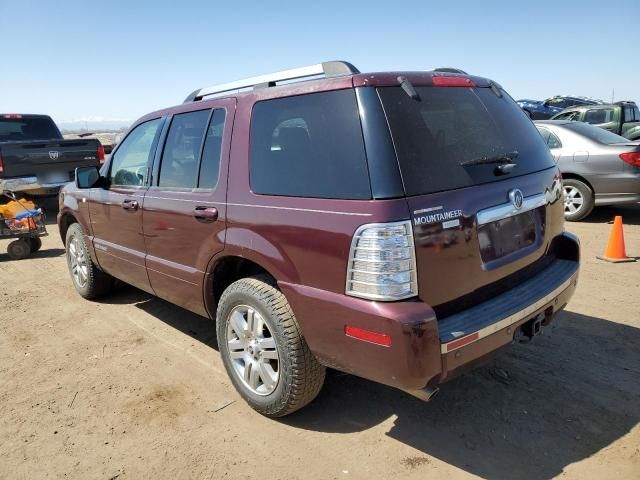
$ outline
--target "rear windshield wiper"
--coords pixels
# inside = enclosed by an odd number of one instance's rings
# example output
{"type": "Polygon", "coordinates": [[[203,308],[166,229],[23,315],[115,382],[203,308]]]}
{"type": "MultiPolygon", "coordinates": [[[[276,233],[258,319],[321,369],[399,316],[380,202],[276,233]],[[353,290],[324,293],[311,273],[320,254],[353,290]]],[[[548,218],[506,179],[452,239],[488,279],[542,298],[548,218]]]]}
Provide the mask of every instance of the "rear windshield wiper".
{"type": "Polygon", "coordinates": [[[513,151],[511,152],[503,153],[498,155],[487,157],[487,156],[460,162],[460,166],[468,166],[488,164],[511,164],[516,165],[512,161],[519,156],[519,151],[513,151]]]}

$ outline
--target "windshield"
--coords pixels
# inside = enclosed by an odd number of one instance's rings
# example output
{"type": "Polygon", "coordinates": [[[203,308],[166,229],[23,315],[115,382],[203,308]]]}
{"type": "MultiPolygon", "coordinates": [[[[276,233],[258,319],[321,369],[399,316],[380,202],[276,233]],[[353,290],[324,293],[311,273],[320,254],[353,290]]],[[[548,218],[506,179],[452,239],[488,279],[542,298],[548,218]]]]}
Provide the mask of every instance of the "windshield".
{"type": "Polygon", "coordinates": [[[5,118],[0,115],[0,142],[19,141],[40,140],[61,139],[60,134],[57,128],[51,119],[47,117],[35,117],[5,118]]]}
{"type": "Polygon", "coordinates": [[[489,88],[470,88],[416,87],[421,100],[413,100],[399,87],[386,87],[378,89],[387,115],[407,195],[418,195],[471,186],[501,180],[508,177],[496,174],[496,162],[468,162],[472,160],[509,156],[516,165],[508,173],[509,178],[549,168],[555,165],[549,150],[534,126],[514,101],[506,93],[499,97],[489,88]]]}
{"type": "Polygon", "coordinates": [[[609,145],[629,142],[629,140],[623,137],[598,127],[593,126],[582,122],[572,122],[565,125],[566,128],[582,135],[598,143],[609,145]]]}

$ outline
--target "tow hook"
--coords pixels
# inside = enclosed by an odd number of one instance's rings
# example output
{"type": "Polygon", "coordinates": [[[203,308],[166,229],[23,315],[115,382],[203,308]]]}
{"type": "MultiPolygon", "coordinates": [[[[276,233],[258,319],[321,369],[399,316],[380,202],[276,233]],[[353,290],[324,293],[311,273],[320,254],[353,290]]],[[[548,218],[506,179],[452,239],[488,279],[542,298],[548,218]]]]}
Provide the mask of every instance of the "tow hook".
{"type": "Polygon", "coordinates": [[[514,337],[514,341],[521,343],[527,343],[531,341],[534,337],[540,335],[542,331],[542,325],[545,318],[544,313],[541,313],[534,318],[526,322],[515,332],[514,337]]]}

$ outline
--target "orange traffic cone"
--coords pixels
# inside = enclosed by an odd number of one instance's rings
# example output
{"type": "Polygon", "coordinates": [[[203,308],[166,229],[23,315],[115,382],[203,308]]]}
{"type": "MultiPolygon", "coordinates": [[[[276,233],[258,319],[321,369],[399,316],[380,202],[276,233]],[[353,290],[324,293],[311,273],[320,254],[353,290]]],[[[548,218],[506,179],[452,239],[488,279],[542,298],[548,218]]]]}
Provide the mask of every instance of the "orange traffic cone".
{"type": "Polygon", "coordinates": [[[631,262],[635,261],[635,258],[631,258],[626,255],[624,238],[622,216],[615,216],[613,225],[609,240],[604,255],[602,256],[598,256],[596,258],[616,263],[623,262],[631,262]]]}

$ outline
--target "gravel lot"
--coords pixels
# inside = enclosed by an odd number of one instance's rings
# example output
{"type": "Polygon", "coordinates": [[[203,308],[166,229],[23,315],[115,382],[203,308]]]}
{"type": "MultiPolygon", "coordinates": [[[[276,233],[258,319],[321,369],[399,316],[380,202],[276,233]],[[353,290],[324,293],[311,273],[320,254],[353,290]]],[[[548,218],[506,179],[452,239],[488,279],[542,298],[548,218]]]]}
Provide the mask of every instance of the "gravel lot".
{"type": "Polygon", "coordinates": [[[628,255],[640,256],[640,207],[599,209],[588,221],[567,226],[582,239],[583,261],[578,291],[566,309],[536,342],[512,347],[488,365],[444,385],[439,396],[429,405],[388,387],[332,371],[320,397],[305,410],[277,422],[254,413],[239,399],[226,377],[216,346],[214,323],[130,287],[121,287],[113,297],[101,303],[86,302],[75,293],[68,275],[62,246],[55,224],[51,224],[42,251],[26,261],[11,261],[4,253],[7,241],[0,244],[0,478],[136,479],[141,478],[287,478],[489,478],[496,479],[593,478],[640,479],[640,262],[612,265],[595,259],[604,250],[614,213],[624,215],[628,255]]]}

